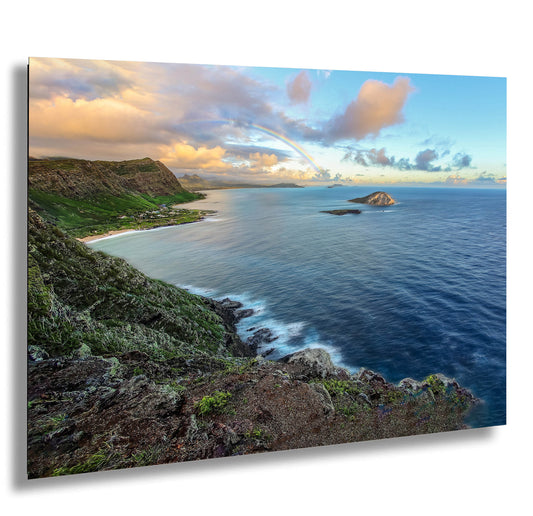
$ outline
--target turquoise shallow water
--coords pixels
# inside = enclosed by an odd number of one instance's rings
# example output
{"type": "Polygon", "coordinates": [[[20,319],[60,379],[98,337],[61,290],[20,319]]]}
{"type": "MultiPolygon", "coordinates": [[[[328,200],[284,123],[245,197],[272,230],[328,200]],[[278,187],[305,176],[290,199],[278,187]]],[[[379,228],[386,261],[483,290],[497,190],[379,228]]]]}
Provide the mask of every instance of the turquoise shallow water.
{"type": "Polygon", "coordinates": [[[242,320],[239,328],[243,337],[250,336],[249,328],[270,327],[279,338],[269,346],[277,346],[273,359],[306,346],[327,347],[337,362],[352,370],[364,366],[382,373],[393,383],[409,376],[418,380],[436,371],[455,378],[485,402],[470,417],[472,427],[505,424],[506,246],[506,190],[499,189],[424,188],[392,187],[385,188],[398,202],[394,206],[383,208],[350,204],[345,200],[366,195],[376,189],[357,187],[299,189],[253,189],[210,191],[207,198],[188,206],[217,210],[216,214],[200,223],[127,234],[90,243],[92,247],[124,258],[149,275],[214,298],[234,297],[257,311],[253,317],[242,320]],[[358,215],[333,216],[319,210],[360,207],[364,212],[358,215]]]}

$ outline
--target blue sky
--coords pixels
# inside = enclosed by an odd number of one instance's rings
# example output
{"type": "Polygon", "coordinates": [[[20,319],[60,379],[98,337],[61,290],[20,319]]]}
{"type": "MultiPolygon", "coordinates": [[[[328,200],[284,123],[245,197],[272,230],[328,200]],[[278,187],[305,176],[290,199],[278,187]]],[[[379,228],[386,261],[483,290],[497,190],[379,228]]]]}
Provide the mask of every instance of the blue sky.
{"type": "Polygon", "coordinates": [[[499,78],[346,71],[217,66],[32,58],[30,62],[30,154],[37,156],[63,155],[88,159],[131,159],[146,156],[161,160],[178,175],[192,173],[229,180],[270,183],[284,181],[312,184],[328,182],[343,182],[347,184],[434,183],[465,185],[500,185],[506,183],[506,80],[499,78]]]}

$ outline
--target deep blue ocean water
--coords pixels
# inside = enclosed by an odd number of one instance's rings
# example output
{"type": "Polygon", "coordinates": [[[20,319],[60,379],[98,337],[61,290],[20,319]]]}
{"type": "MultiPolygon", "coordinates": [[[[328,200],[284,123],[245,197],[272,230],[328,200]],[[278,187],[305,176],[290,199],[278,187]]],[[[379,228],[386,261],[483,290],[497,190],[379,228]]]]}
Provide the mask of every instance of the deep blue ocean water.
{"type": "Polygon", "coordinates": [[[469,424],[475,427],[506,424],[506,191],[497,189],[386,187],[398,204],[384,208],[346,203],[347,199],[367,195],[378,188],[348,187],[313,187],[301,189],[252,189],[209,191],[206,199],[186,206],[217,210],[216,214],[199,223],[125,234],[91,243],[91,247],[122,257],[148,275],[217,299],[229,296],[256,310],[254,317],[243,319],[238,327],[244,339],[251,335],[248,328],[269,327],[280,337],[267,347],[276,346],[276,352],[268,358],[276,358],[305,347],[326,347],[336,362],[353,371],[363,366],[379,372],[394,383],[408,376],[419,380],[437,371],[454,378],[484,401],[470,416],[469,424]],[[320,210],[360,207],[361,215],[333,216],[320,210]]]}

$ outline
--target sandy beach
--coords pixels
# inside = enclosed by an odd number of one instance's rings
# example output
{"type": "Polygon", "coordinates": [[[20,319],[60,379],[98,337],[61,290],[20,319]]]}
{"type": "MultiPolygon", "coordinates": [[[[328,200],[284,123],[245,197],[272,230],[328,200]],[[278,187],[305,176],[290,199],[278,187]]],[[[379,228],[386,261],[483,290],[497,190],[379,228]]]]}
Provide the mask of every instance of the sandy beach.
{"type": "Polygon", "coordinates": [[[89,242],[109,237],[128,232],[133,232],[137,230],[128,229],[124,229],[122,230],[113,230],[103,234],[93,235],[88,236],[81,238],[77,238],[78,241],[85,242],[89,242]]]}

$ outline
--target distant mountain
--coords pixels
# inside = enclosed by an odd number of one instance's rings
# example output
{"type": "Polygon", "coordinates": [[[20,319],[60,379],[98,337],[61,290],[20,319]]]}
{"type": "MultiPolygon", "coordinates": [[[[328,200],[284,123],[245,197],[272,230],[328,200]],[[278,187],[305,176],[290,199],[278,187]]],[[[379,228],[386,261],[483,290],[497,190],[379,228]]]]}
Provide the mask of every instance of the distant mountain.
{"type": "Polygon", "coordinates": [[[213,182],[207,180],[195,174],[190,175],[186,174],[179,178],[180,183],[187,189],[191,191],[200,190],[208,190],[214,188],[213,182]]]}
{"type": "Polygon", "coordinates": [[[303,188],[305,187],[292,183],[279,183],[275,184],[266,186],[264,187],[273,188],[303,188]]]}
{"type": "Polygon", "coordinates": [[[271,185],[256,184],[250,183],[240,183],[228,181],[222,181],[215,179],[205,179],[196,174],[190,175],[186,174],[178,178],[180,183],[186,188],[191,191],[238,188],[304,188],[293,183],[279,183],[271,185]]]}

